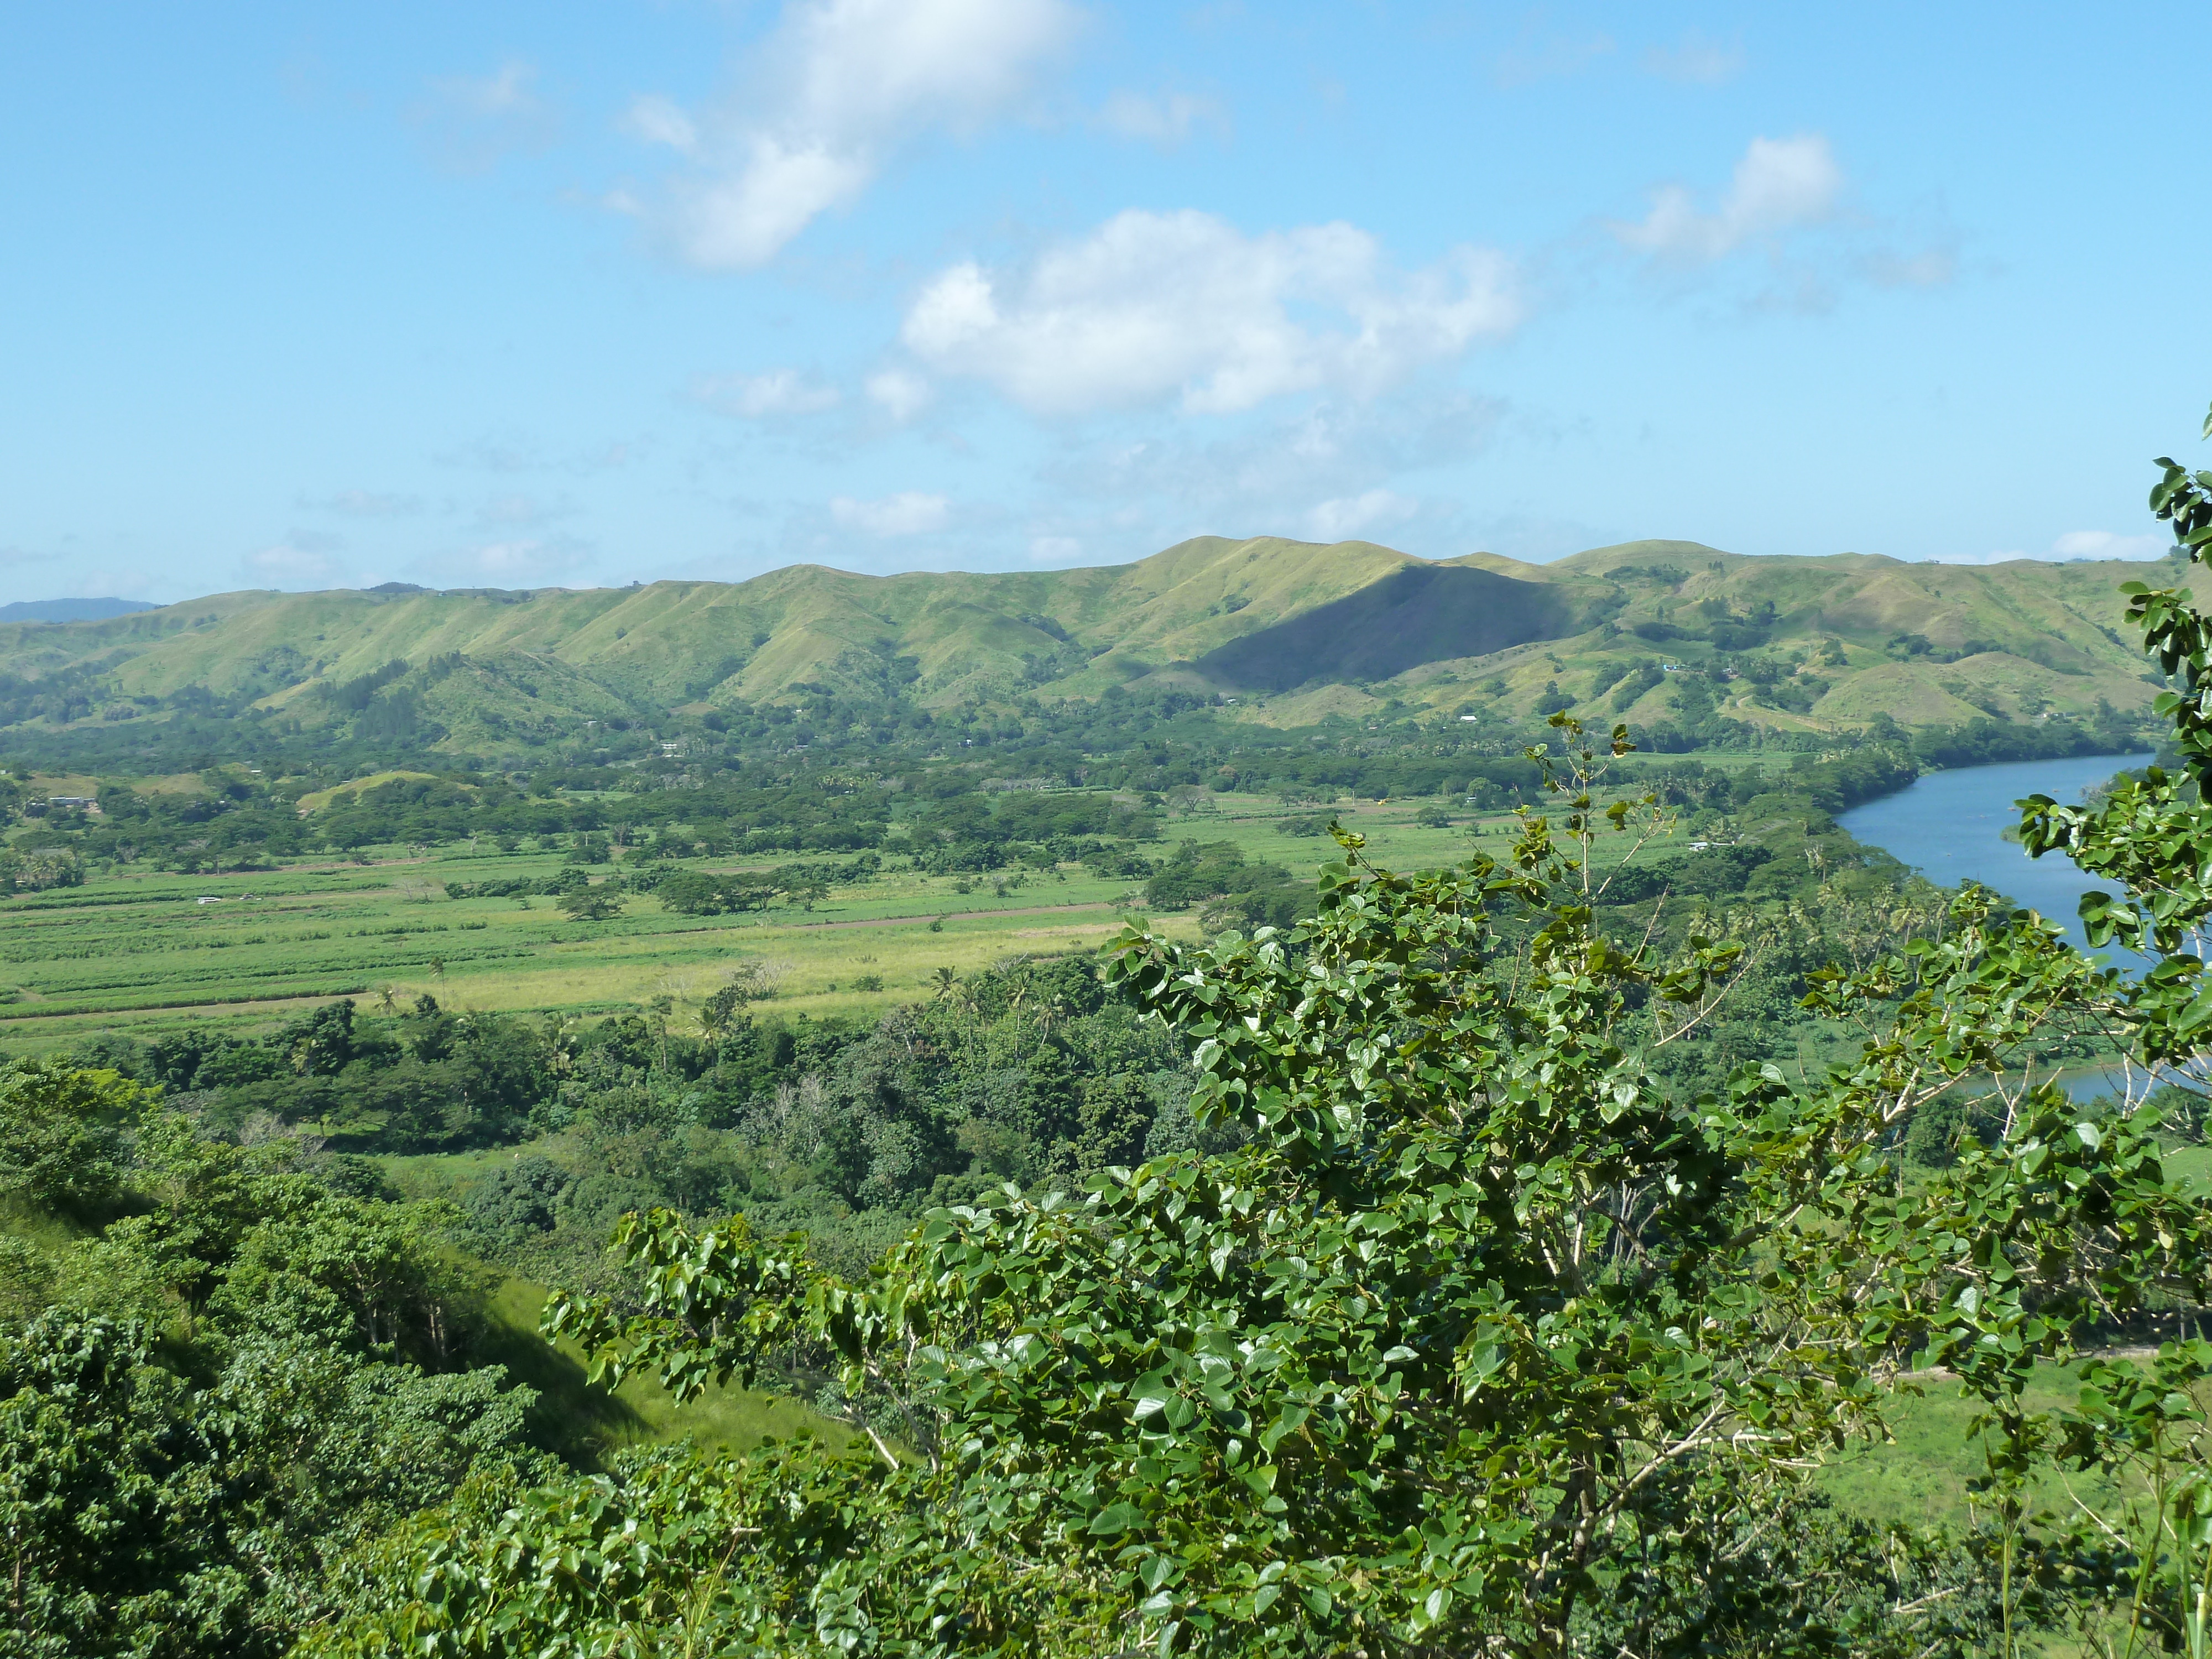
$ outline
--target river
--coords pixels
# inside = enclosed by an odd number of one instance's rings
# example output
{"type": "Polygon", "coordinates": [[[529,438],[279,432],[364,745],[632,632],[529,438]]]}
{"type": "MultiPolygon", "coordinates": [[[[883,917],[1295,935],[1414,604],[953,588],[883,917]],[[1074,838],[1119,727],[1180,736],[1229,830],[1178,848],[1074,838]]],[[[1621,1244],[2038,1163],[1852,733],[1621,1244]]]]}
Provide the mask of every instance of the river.
{"type": "MultiPolygon", "coordinates": [[[[2097,756],[1960,768],[1923,775],[1904,790],[1840,813],[1838,823],[1862,842],[1881,848],[1941,885],[1951,886],[1972,878],[2063,924],[2075,946],[2087,948],[2076,909],[2080,895],[2096,884],[2064,856],[2054,853],[2035,860],[2002,834],[2019,822],[2017,799],[2039,792],[2070,805],[2121,771],[2148,766],[2154,757],[2146,754],[2097,756]]],[[[2116,963],[2131,954],[2117,952],[2116,963]]]]}
{"type": "MultiPolygon", "coordinates": [[[[2061,923],[2077,948],[2087,949],[2077,908],[2080,894],[2098,884],[2060,854],[2033,859],[2002,833],[2018,823],[2017,799],[2039,792],[2070,805],[2121,771],[2149,765],[2154,757],[2147,753],[1984,765],[1927,774],[1905,789],[1839,814],[1837,822],[1862,842],[1881,848],[1938,884],[1953,886],[1970,878],[2061,923]]],[[[2120,1084],[2100,1066],[2062,1076],[2061,1082],[2079,1098],[2113,1091],[2120,1084]]],[[[2148,964],[2132,952],[2114,949],[2097,954],[2123,969],[2148,964]]]]}

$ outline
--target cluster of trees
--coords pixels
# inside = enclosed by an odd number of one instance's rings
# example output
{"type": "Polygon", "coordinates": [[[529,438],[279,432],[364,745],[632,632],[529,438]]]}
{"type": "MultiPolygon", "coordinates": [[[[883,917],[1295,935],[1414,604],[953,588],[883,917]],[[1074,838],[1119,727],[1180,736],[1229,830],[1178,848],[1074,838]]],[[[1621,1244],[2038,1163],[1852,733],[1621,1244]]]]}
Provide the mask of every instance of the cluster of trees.
{"type": "Polygon", "coordinates": [[[484,1357],[495,1346],[477,1283],[457,1266],[436,1215],[393,1200],[374,1167],[282,1134],[243,1146],[114,1073],[18,1061],[0,1072],[0,1651],[23,1656],[283,1654],[304,1625],[338,1605],[335,1570],[349,1552],[477,1478],[528,1481],[566,1475],[532,1393],[484,1357]]]}
{"type": "Polygon", "coordinates": [[[94,1039],[72,1058],[152,1088],[219,1136],[310,1135],[332,1153],[406,1152],[518,1145],[524,1155],[454,1199],[483,1231],[471,1240],[478,1251],[518,1269],[588,1271],[614,1218],[628,1210],[662,1204],[702,1218],[739,1207],[807,1232],[856,1263],[935,1203],[962,1201],[1005,1182],[1064,1182],[1191,1140],[1186,1079],[1174,1044],[1103,992],[1088,960],[1049,957],[941,981],[933,999],[876,1023],[755,1018],[774,983],[756,964],[708,995],[692,1020],[662,1005],[592,1023],[453,1013],[429,999],[382,1018],[337,1001],[259,1041],[190,1032],[143,1044],[118,1036],[94,1039]]]}
{"type": "Polygon", "coordinates": [[[225,1133],[238,1133],[255,1120],[306,1129],[343,1151],[419,1152],[507,1143],[527,1134],[533,1109],[552,1096],[569,1050],[587,1038],[563,1041],[559,1030],[529,1018],[447,1011],[425,994],[410,1009],[380,1018],[360,1015],[350,1000],[334,1000],[258,1039],[187,1030],[143,1044],[121,1034],[99,1036],[82,1046],[76,1058],[149,1085],[158,1085],[225,1133]]]}

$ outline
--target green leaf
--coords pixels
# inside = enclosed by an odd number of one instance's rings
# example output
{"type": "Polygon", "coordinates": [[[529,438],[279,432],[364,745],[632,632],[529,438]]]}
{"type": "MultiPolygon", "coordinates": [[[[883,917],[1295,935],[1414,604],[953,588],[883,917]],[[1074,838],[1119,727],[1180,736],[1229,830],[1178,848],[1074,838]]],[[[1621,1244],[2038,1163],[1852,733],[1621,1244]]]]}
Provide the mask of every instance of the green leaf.
{"type": "Polygon", "coordinates": [[[1145,1517],[1140,1510],[1127,1502],[1117,1502],[1099,1511],[1092,1519],[1085,1531],[1093,1535],[1111,1536],[1138,1529],[1145,1525],[1145,1517]]]}

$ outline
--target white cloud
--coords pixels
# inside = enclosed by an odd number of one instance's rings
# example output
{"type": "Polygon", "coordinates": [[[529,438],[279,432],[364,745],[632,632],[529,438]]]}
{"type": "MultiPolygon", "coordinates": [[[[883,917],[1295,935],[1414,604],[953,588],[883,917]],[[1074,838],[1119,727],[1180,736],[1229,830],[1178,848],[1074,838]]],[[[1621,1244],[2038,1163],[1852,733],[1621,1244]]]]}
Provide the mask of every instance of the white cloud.
{"type": "Polygon", "coordinates": [[[665,212],[655,214],[683,257],[708,269],[747,269],[764,264],[823,212],[850,203],[866,187],[899,143],[931,127],[969,128],[1002,110],[1025,91],[1036,68],[1072,39],[1080,16],[1065,0],[789,0],[775,31],[758,55],[741,92],[717,108],[694,115],[664,97],[645,97],[633,105],[626,125],[634,134],[690,160],[695,170],[677,181],[665,212]]]}
{"type": "Polygon", "coordinates": [[[1125,90],[1111,94],[1100,111],[1100,125],[1119,137],[1152,144],[1164,150],[1177,148],[1188,140],[1195,126],[1207,125],[1225,139],[1230,125],[1225,110],[1212,98],[1182,93],[1164,93],[1156,98],[1125,90]]]}
{"type": "Polygon", "coordinates": [[[902,425],[915,417],[933,399],[933,390],[922,377],[903,369],[890,368],[870,376],[864,385],[868,397],[896,422],[902,425]]]}
{"type": "Polygon", "coordinates": [[[492,541],[465,549],[452,558],[441,558],[436,569],[441,579],[451,579],[456,566],[489,584],[526,585],[549,576],[576,571],[590,561],[590,550],[585,544],[566,538],[522,538],[492,541]]]}
{"type": "Polygon", "coordinates": [[[1957,565],[1989,565],[2024,559],[2038,559],[2049,562],[2142,561],[2162,557],[2172,544],[2171,537],[2154,534],[2126,536],[2104,530],[2068,532],[2055,538],[2048,551],[2038,554],[2014,550],[1999,550],[1980,554],[1945,555],[1925,562],[1957,565]]]}
{"type": "Polygon", "coordinates": [[[440,164],[463,172],[485,172],[510,152],[542,149],[558,134],[559,114],[534,91],[538,71],[533,64],[510,59],[486,76],[440,77],[429,82],[429,95],[410,112],[440,164]]]}
{"type": "Polygon", "coordinates": [[[249,577],[276,584],[331,582],[339,576],[341,566],[332,553],[343,544],[339,538],[296,532],[283,541],[248,553],[243,563],[249,577]]]}
{"type": "Polygon", "coordinates": [[[1669,185],[1656,192],[1651,211],[1641,223],[1615,225],[1614,232],[1626,246],[1668,260],[1692,263],[1717,260],[1748,241],[1826,219],[1832,213],[1844,181],[1826,138],[1814,133],[1779,139],[1755,137],[1736,166],[1729,191],[1717,212],[1700,212],[1689,190],[1669,185]]]}
{"type": "MultiPolygon", "coordinates": [[[[1077,513],[1125,557],[1198,533],[1316,535],[1315,514],[1328,502],[1330,525],[1345,522],[1346,504],[1380,491],[1370,505],[1381,507],[1391,484],[1407,475],[1462,466],[1489,447],[1504,406],[1452,389],[1418,386],[1395,398],[1353,402],[1325,399],[1273,419],[1265,415],[1214,433],[1167,421],[1156,434],[1133,441],[1120,432],[1102,433],[1095,441],[1068,446],[1046,465],[1040,477],[1059,512],[1077,513]]],[[[1449,507],[1426,501],[1414,521],[1444,533],[1455,518],[1449,507]]],[[[1604,544],[1613,538],[1596,537],[1553,551],[1604,544]]],[[[1070,520],[1056,518],[1045,528],[1063,529],[1070,520]]],[[[1488,545],[1457,537],[1453,546],[1488,545]]]]}
{"type": "Polygon", "coordinates": [[[1955,252],[1947,246],[1936,246],[1909,255],[1879,249],[1861,259],[1860,267],[1868,280],[1878,286],[1890,288],[1929,288],[1948,285],[1957,275],[1958,259],[1955,252]]]}
{"type": "Polygon", "coordinates": [[[842,400],[836,387],[792,368],[779,368],[757,374],[704,377],[695,386],[697,400],[722,413],[752,418],[814,414],[833,408],[842,400]]]}
{"type": "Polygon", "coordinates": [[[908,490],[876,501],[859,501],[848,497],[835,497],[830,503],[831,516],[837,524],[884,538],[929,533],[943,530],[950,521],[950,503],[945,496],[908,490]]]}
{"type": "Polygon", "coordinates": [[[447,77],[433,83],[458,106],[478,116],[501,117],[531,112],[541,107],[531,89],[538,74],[534,65],[511,60],[489,76],[478,77],[447,77]]]}
{"type": "Polygon", "coordinates": [[[1311,539],[1333,543],[1353,538],[1368,529],[1389,523],[1402,522],[1419,511],[1419,502],[1383,488],[1373,488],[1353,496],[1332,498],[1316,504],[1305,516],[1311,539]]]}
{"type": "Polygon", "coordinates": [[[2127,536],[2100,530],[2065,532],[2055,538],[2052,547],[2052,557],[2069,561],[2124,560],[2144,560],[2161,557],[2172,544],[2171,535],[2147,534],[2127,536]]]}
{"type": "Polygon", "coordinates": [[[656,94],[648,94],[635,100],[622,125],[635,137],[648,143],[663,145],[685,154],[694,152],[700,140],[697,127],[689,116],[670,99],[656,94]]]}
{"type": "Polygon", "coordinates": [[[1122,212],[1083,240],[1049,250],[1012,281],[969,261],[945,270],[914,301],[902,331],[907,347],[940,371],[981,379],[1031,410],[1060,414],[1152,402],[1174,394],[1192,412],[1240,411],[1279,394],[1322,388],[1367,397],[1428,364],[1456,357],[1479,340],[1509,333],[1522,316],[1507,260],[1496,252],[1464,246],[1419,272],[1394,270],[1370,234],[1343,222],[1249,236],[1207,213],[1122,212]]]}
{"type": "Polygon", "coordinates": [[[1745,67],[1746,57],[1740,41],[1723,45],[1692,29],[1674,46],[1648,47],[1641,58],[1644,71],[1668,81],[1706,86],[1719,86],[1734,78],[1745,67]]]}
{"type": "Polygon", "coordinates": [[[1084,545],[1077,539],[1063,536],[1037,536],[1031,539],[1028,556],[1032,561],[1042,563],[1066,562],[1081,557],[1084,545]]]}

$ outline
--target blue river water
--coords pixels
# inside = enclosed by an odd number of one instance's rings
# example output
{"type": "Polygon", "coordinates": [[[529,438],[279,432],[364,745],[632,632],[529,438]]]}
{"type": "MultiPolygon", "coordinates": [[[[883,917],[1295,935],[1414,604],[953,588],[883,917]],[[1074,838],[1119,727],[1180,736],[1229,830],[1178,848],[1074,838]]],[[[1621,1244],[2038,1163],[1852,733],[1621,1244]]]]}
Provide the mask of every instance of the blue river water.
{"type": "MultiPolygon", "coordinates": [[[[2039,793],[2071,805],[2119,772],[2150,764],[2148,753],[1978,766],[1928,774],[1901,791],[1839,814],[1838,822],[1862,842],[1881,848],[1940,884],[1951,885],[1972,878],[2063,924],[2075,945],[2087,949],[2077,908],[2080,894],[2098,885],[2060,854],[2033,859],[2002,833],[2019,821],[2015,800],[2039,793]]],[[[2092,1067],[2060,1079],[2077,1098],[2118,1091],[2122,1079],[2092,1067]]],[[[2147,964],[2132,952],[2112,949],[2096,955],[2124,970],[2147,964]]]]}
{"type": "Polygon", "coordinates": [[[1962,768],[1924,775],[1903,790],[1841,813],[1837,822],[1859,841],[1884,849],[1940,884],[1954,885],[1970,878],[2063,924],[2076,947],[2087,948],[2076,909],[2081,894],[2098,885],[2060,854],[2033,859],[2002,833],[2019,821],[2018,799],[2040,792],[2063,803],[2074,804],[2121,770],[2146,767],[2154,757],[2148,754],[2097,756],[1962,768]]]}

